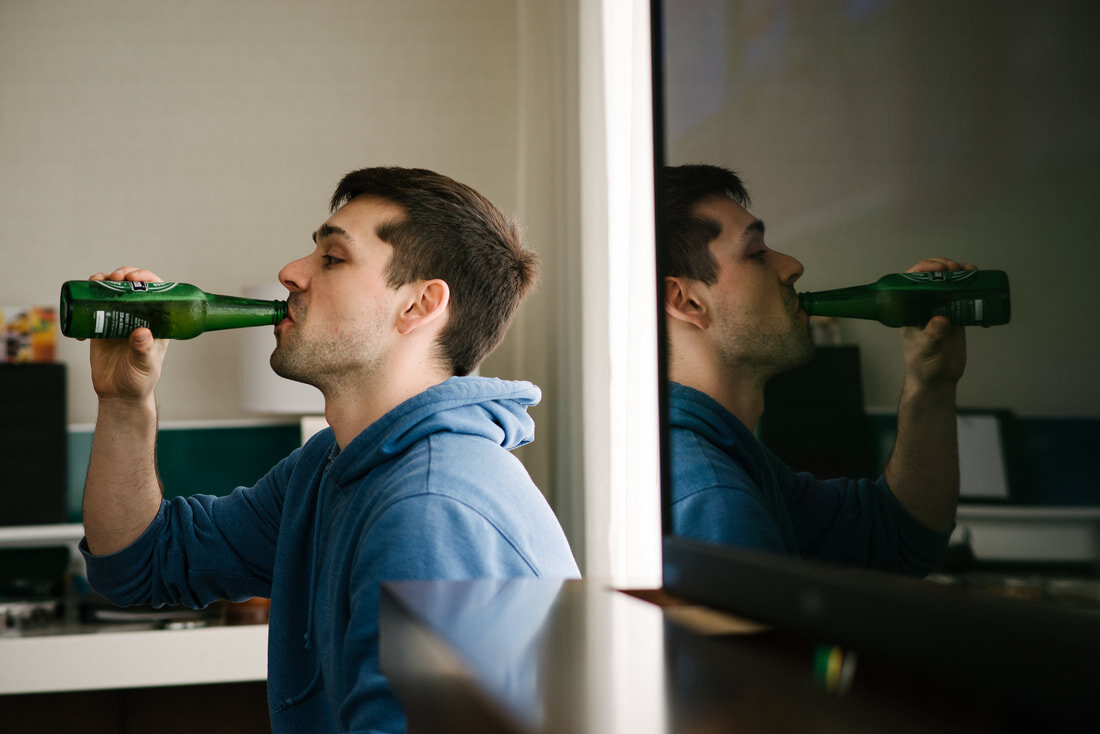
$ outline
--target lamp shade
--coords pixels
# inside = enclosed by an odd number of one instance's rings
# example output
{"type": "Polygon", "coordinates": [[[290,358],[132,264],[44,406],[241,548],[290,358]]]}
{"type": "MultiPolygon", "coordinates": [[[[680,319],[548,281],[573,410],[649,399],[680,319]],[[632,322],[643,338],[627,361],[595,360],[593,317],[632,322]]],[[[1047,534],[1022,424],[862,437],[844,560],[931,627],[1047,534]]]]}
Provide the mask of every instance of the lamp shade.
{"type": "MultiPolygon", "coordinates": [[[[320,415],[324,413],[324,402],[322,394],[315,387],[280,377],[271,369],[269,360],[276,344],[271,329],[261,328],[242,329],[242,338],[240,362],[240,385],[241,407],[244,412],[289,415],[320,415]]],[[[287,289],[278,283],[245,286],[243,293],[246,297],[269,300],[286,300],[287,289]]]]}

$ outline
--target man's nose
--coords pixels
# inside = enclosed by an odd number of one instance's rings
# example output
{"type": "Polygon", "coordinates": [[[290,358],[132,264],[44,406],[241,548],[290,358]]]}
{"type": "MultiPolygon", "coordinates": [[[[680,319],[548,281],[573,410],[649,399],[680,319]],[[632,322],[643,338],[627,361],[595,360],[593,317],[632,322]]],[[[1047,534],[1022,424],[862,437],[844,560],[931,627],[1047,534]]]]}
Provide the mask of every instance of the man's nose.
{"type": "Polygon", "coordinates": [[[780,257],[780,261],[778,269],[781,275],[783,283],[788,285],[792,285],[801,277],[804,272],[804,267],[802,263],[794,257],[781,253],[777,253],[780,257]]]}
{"type": "Polygon", "coordinates": [[[279,280],[291,293],[303,290],[308,286],[308,276],[304,265],[305,257],[304,257],[289,263],[281,269],[278,275],[279,280]]]}

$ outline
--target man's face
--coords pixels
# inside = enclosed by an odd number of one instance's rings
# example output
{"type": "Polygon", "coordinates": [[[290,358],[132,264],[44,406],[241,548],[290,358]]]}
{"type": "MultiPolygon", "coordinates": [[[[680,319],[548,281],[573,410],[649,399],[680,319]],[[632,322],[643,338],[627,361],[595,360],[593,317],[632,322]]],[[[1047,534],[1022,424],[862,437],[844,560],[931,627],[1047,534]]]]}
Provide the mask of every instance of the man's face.
{"type": "Polygon", "coordinates": [[[276,348],[271,358],[271,367],[281,376],[314,385],[325,391],[339,386],[344,375],[367,376],[383,369],[392,345],[401,289],[393,290],[386,285],[385,275],[393,250],[391,246],[379,239],[376,233],[380,224],[404,217],[403,208],[391,202],[373,197],[358,197],[337,210],[314,234],[315,249],[312,253],[285,266],[279,274],[280,281],[289,288],[288,317],[275,327],[276,348]]]}
{"type": "Polygon", "coordinates": [[[800,309],[794,284],[804,271],[802,264],[792,257],[769,249],[764,242],[764,224],[728,197],[714,196],[696,204],[695,214],[718,221],[722,233],[708,245],[718,267],[718,280],[707,290],[713,313],[711,340],[723,363],[736,369],[754,371],[766,378],[809,361],[814,351],[808,328],[808,315],[800,309]]]}

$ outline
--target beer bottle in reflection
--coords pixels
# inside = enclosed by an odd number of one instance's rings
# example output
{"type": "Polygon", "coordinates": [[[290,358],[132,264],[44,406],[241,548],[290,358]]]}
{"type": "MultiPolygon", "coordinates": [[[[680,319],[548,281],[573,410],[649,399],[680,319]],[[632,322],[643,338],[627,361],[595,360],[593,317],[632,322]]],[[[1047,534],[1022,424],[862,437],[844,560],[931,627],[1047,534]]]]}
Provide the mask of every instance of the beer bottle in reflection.
{"type": "Polygon", "coordinates": [[[978,325],[986,327],[1008,323],[1010,316],[1010,300],[1007,274],[998,270],[967,270],[888,274],[871,284],[817,292],[799,293],[800,306],[810,315],[876,320],[888,326],[924,326],[934,315],[945,315],[953,325],[963,326],[978,325]]]}
{"type": "Polygon", "coordinates": [[[208,294],[191,284],[169,282],[105,281],[76,280],[63,283],[60,299],[59,319],[63,335],[76,338],[128,338],[131,332],[140,327],[148,327],[156,339],[190,339],[206,331],[277,324],[287,315],[286,301],[273,301],[208,294]]]}

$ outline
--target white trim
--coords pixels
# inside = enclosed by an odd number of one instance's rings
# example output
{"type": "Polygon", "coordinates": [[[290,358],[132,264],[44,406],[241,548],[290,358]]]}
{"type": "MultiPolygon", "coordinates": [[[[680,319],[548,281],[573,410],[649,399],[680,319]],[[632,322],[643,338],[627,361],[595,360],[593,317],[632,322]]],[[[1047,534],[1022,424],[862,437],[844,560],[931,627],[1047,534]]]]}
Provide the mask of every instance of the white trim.
{"type": "Polygon", "coordinates": [[[640,0],[604,0],[600,3],[581,3],[581,64],[582,270],[584,289],[584,373],[586,528],[586,575],[620,585],[660,585],[660,507],[658,441],[655,256],[649,31],[649,6],[640,0]]]}

